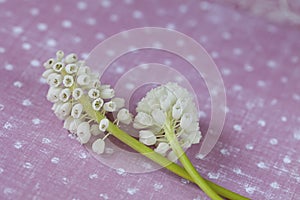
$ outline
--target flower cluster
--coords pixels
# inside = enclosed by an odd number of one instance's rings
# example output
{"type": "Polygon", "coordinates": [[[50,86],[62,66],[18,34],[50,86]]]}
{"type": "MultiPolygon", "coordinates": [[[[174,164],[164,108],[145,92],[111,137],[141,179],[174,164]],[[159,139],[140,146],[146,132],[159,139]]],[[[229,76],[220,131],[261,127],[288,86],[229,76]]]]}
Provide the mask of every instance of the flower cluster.
{"type": "Polygon", "coordinates": [[[175,83],[169,83],[157,87],[148,92],[144,98],[139,102],[136,109],[137,113],[135,117],[133,125],[135,129],[140,129],[139,134],[139,141],[149,146],[154,145],[155,147],[154,151],[168,157],[169,159],[173,161],[177,159],[177,157],[171,148],[168,140],[166,136],[166,130],[165,132],[166,125],[171,126],[182,148],[187,149],[193,144],[199,143],[201,137],[201,133],[199,129],[198,116],[197,109],[193,101],[192,95],[184,88],[175,83]]]}
{"type": "MultiPolygon", "coordinates": [[[[101,133],[105,133],[109,125],[109,120],[105,117],[107,113],[117,112],[118,111],[116,123],[121,122],[127,124],[131,123],[132,117],[128,110],[124,108],[124,99],[119,98],[115,98],[114,90],[109,85],[105,85],[100,83],[98,74],[91,72],[90,68],[85,65],[84,61],[78,60],[77,55],[73,53],[68,55],[65,58],[63,51],[58,51],[56,54],[56,58],[51,58],[43,64],[46,69],[43,75],[50,87],[48,91],[47,98],[50,102],[54,103],[52,109],[57,117],[62,120],[64,120],[64,127],[77,136],[78,141],[82,144],[88,143],[92,135],[99,137],[101,133]],[[95,114],[96,113],[100,113],[103,118],[99,123],[95,114]]],[[[92,144],[93,151],[99,154],[103,153],[105,148],[104,140],[109,134],[96,140],[92,144]]]]}

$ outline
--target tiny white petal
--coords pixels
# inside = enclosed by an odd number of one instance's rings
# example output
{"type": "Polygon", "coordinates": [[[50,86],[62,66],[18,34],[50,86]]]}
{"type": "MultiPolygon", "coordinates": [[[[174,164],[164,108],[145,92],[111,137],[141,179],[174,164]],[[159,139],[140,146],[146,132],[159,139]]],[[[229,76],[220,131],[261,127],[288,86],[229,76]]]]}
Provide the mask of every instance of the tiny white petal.
{"type": "Polygon", "coordinates": [[[90,81],[90,77],[88,75],[82,74],[83,75],[79,75],[77,78],[77,82],[78,84],[83,86],[88,85],[89,85],[90,81]]]}
{"type": "Polygon", "coordinates": [[[159,145],[153,150],[156,152],[162,155],[165,155],[166,153],[170,148],[169,144],[164,142],[163,142],[159,143],[159,145]]]}
{"type": "Polygon", "coordinates": [[[156,109],[154,110],[153,110],[151,114],[155,122],[159,124],[160,126],[164,124],[166,120],[166,116],[165,112],[160,109],[156,109]]]}
{"type": "Polygon", "coordinates": [[[103,109],[108,112],[112,112],[116,111],[116,103],[115,103],[111,101],[109,102],[104,103],[103,109]]]}
{"type": "Polygon", "coordinates": [[[74,118],[73,120],[73,117],[69,116],[64,122],[63,128],[68,129],[66,130],[70,130],[70,125],[72,121],[73,123],[74,118]]]}
{"type": "Polygon", "coordinates": [[[104,99],[109,99],[113,97],[114,97],[114,90],[110,88],[105,88],[107,89],[103,89],[101,92],[100,97],[104,99]]]}
{"type": "Polygon", "coordinates": [[[82,74],[85,75],[90,73],[90,68],[86,66],[82,66],[80,67],[79,68],[77,74],[80,75],[82,74]]]}
{"type": "Polygon", "coordinates": [[[56,116],[60,119],[66,119],[70,114],[72,107],[71,103],[67,102],[68,103],[64,103],[60,106],[59,106],[55,112],[56,116]]]}
{"type": "Polygon", "coordinates": [[[151,116],[146,113],[140,112],[136,115],[136,116],[134,120],[134,128],[145,128],[153,125],[153,120],[151,116]]]}
{"type": "Polygon", "coordinates": [[[73,119],[73,120],[70,124],[69,128],[70,132],[75,133],[76,133],[77,129],[77,128],[82,121],[81,119],[73,119]]]}
{"type": "Polygon", "coordinates": [[[74,105],[71,112],[71,116],[74,118],[79,118],[81,116],[83,109],[83,108],[82,104],[78,103],[79,104],[74,105]]]}
{"type": "Polygon", "coordinates": [[[173,107],[172,110],[172,117],[177,120],[178,118],[179,120],[182,114],[183,110],[180,105],[176,103],[173,107]]]}
{"type": "Polygon", "coordinates": [[[180,127],[183,129],[188,129],[191,124],[192,124],[193,120],[193,118],[191,114],[189,113],[184,113],[182,117],[181,118],[180,123],[180,127]]]}
{"type": "Polygon", "coordinates": [[[70,87],[74,84],[74,80],[73,76],[69,75],[65,75],[63,81],[63,85],[66,87],[70,87]]]}
{"type": "Polygon", "coordinates": [[[102,133],[99,129],[99,125],[95,124],[93,124],[90,129],[91,134],[95,136],[96,136],[102,133]]]}
{"type": "Polygon", "coordinates": [[[52,68],[52,67],[55,62],[56,61],[52,58],[48,59],[43,65],[46,69],[52,68]]]}
{"type": "Polygon", "coordinates": [[[105,148],[105,144],[104,140],[100,139],[98,139],[94,142],[93,142],[92,146],[92,150],[96,153],[98,154],[102,154],[104,152],[105,148]]]}
{"type": "Polygon", "coordinates": [[[100,98],[95,99],[92,103],[92,108],[97,111],[99,111],[103,105],[104,103],[104,101],[100,98]]]}
{"type": "Polygon", "coordinates": [[[122,98],[113,98],[111,101],[115,103],[117,107],[116,109],[118,110],[119,109],[125,106],[125,100],[122,98]]]}
{"type": "Polygon", "coordinates": [[[59,95],[59,99],[63,102],[67,102],[69,99],[71,95],[71,93],[70,89],[66,88],[64,89],[62,89],[59,95]]]}
{"type": "Polygon", "coordinates": [[[56,52],[56,56],[57,60],[61,61],[62,60],[64,56],[64,52],[61,50],[60,50],[56,52]]]}
{"type": "Polygon", "coordinates": [[[76,64],[68,64],[65,68],[65,70],[68,74],[72,74],[77,72],[77,68],[76,64]]]}
{"type": "Polygon", "coordinates": [[[90,130],[90,126],[88,122],[83,122],[79,124],[77,128],[77,135],[81,144],[84,144],[88,142],[91,136],[90,130]]]}
{"type": "Polygon", "coordinates": [[[62,80],[62,76],[56,73],[54,73],[50,74],[47,78],[47,83],[52,87],[57,87],[61,84],[62,80]]]}
{"type": "Polygon", "coordinates": [[[153,132],[149,130],[141,130],[139,133],[139,141],[146,145],[154,145],[156,142],[156,138],[153,132]]]}
{"type": "Polygon", "coordinates": [[[64,67],[64,64],[62,62],[58,62],[56,63],[52,66],[53,70],[57,72],[61,72],[64,67]]]}
{"type": "Polygon", "coordinates": [[[128,125],[129,124],[132,122],[132,114],[130,114],[130,112],[126,109],[124,108],[120,110],[119,111],[117,115],[117,119],[121,122],[128,125]]]}
{"type": "Polygon", "coordinates": [[[76,100],[80,99],[83,94],[83,90],[80,88],[75,88],[72,93],[73,98],[76,100]]]}
{"type": "Polygon", "coordinates": [[[99,130],[103,132],[105,132],[109,125],[109,120],[106,118],[105,118],[101,120],[99,126],[99,130]]]}
{"type": "Polygon", "coordinates": [[[60,88],[50,87],[48,91],[47,98],[47,100],[53,103],[57,102],[59,99],[59,95],[61,90],[60,88]]]}
{"type": "Polygon", "coordinates": [[[43,78],[47,79],[50,74],[54,73],[54,70],[52,69],[47,69],[42,75],[43,78]]]}
{"type": "Polygon", "coordinates": [[[178,158],[173,150],[169,152],[167,156],[167,158],[173,162],[174,162],[178,160],[178,158]]]}
{"type": "Polygon", "coordinates": [[[93,88],[88,91],[88,96],[93,99],[95,99],[99,97],[100,93],[101,92],[97,89],[93,88]]]}
{"type": "Polygon", "coordinates": [[[78,60],[77,55],[73,53],[70,53],[72,54],[67,55],[65,59],[65,61],[67,64],[74,63],[78,60]]]}

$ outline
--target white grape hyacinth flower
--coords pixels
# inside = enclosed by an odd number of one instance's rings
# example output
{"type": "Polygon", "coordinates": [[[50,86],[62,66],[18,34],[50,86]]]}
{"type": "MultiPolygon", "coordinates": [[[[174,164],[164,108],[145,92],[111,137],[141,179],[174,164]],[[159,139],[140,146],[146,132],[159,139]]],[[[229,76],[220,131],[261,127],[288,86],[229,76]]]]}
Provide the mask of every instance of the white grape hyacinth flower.
{"type": "Polygon", "coordinates": [[[47,94],[47,100],[53,103],[52,109],[57,117],[62,120],[64,120],[64,127],[77,137],[77,140],[82,144],[88,143],[93,136],[96,139],[92,146],[93,151],[98,154],[105,152],[105,140],[110,134],[104,134],[109,125],[109,120],[105,118],[108,113],[118,112],[118,122],[128,124],[132,122],[132,115],[126,109],[122,109],[126,103],[124,99],[115,97],[115,91],[108,85],[102,85],[100,82],[98,73],[92,72],[90,68],[86,66],[84,61],[78,59],[77,55],[73,53],[65,56],[64,51],[57,51],[56,58],[50,58],[44,63],[45,71],[42,76],[46,79],[50,87],[47,94]],[[102,115],[104,118],[99,123],[99,119],[95,118],[96,114],[102,115]]]}
{"type": "Polygon", "coordinates": [[[136,109],[137,115],[135,116],[133,124],[134,128],[139,129],[139,140],[146,145],[155,147],[154,151],[170,158],[173,162],[176,157],[169,144],[170,142],[166,137],[164,129],[167,122],[171,124],[181,147],[185,149],[189,148],[192,144],[196,144],[200,142],[201,134],[199,127],[198,114],[197,108],[193,100],[193,96],[184,88],[175,83],[171,82],[155,88],[148,92],[144,98],[139,102],[136,109]]]}

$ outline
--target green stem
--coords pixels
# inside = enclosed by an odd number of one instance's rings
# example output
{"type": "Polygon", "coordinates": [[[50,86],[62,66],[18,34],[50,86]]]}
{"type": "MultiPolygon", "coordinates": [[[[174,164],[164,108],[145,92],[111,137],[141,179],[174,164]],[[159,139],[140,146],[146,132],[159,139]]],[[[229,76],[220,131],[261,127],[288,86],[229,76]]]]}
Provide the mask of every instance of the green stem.
{"type": "Polygon", "coordinates": [[[222,199],[206,182],[199,174],[192,164],[189,159],[186,155],[178,141],[178,140],[175,134],[173,125],[169,119],[168,116],[164,127],[165,134],[167,138],[172,149],[179,159],[183,166],[186,170],[188,174],[192,177],[195,182],[211,199],[216,200],[222,200],[222,199]]]}
{"type": "MultiPolygon", "coordinates": [[[[109,126],[107,130],[115,137],[135,150],[153,161],[171,171],[179,176],[192,182],[196,181],[189,175],[185,169],[169,160],[161,155],[155,152],[150,148],[141,143],[137,140],[119,128],[114,124],[110,122],[109,126]]],[[[207,180],[205,180],[208,185],[212,188],[219,194],[228,199],[237,200],[248,200],[248,198],[242,196],[224,188],[218,185],[207,180]]],[[[80,100],[81,104],[84,105],[85,110],[89,116],[99,123],[104,117],[101,113],[93,110],[91,105],[90,105],[88,97],[83,96],[80,100]]]]}

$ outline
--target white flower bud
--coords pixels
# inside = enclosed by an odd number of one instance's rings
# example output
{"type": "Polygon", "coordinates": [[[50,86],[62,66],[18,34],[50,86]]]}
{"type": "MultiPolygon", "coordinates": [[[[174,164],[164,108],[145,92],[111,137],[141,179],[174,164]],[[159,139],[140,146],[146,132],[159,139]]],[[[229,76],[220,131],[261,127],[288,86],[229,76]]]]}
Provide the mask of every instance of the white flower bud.
{"type": "Polygon", "coordinates": [[[70,114],[72,107],[71,103],[67,102],[68,103],[64,103],[56,109],[54,113],[55,113],[58,118],[62,120],[67,118],[70,114]]]}
{"type": "Polygon", "coordinates": [[[93,142],[92,146],[92,150],[96,153],[98,154],[102,154],[104,152],[105,148],[105,143],[103,139],[98,139],[94,142],[93,142]]]}
{"type": "Polygon", "coordinates": [[[52,58],[48,59],[43,65],[46,69],[52,68],[52,67],[55,62],[56,61],[52,58]]]}
{"type": "Polygon", "coordinates": [[[166,120],[166,116],[165,112],[160,109],[156,109],[154,110],[153,110],[151,114],[152,116],[152,117],[156,123],[160,126],[164,125],[164,124],[166,120]]]}
{"type": "Polygon", "coordinates": [[[114,97],[114,93],[115,93],[113,89],[109,88],[105,88],[107,89],[103,89],[101,92],[100,97],[104,99],[109,99],[113,97],[114,97]]]}
{"type": "Polygon", "coordinates": [[[47,98],[47,100],[53,103],[57,102],[59,99],[59,95],[61,90],[60,88],[50,87],[48,91],[47,98]]]}
{"type": "Polygon", "coordinates": [[[180,119],[180,118],[182,114],[183,110],[180,105],[176,103],[172,108],[172,118],[176,119],[176,120],[180,119]]]}
{"type": "Polygon", "coordinates": [[[90,77],[88,75],[82,74],[83,75],[79,75],[77,78],[77,83],[80,85],[84,86],[89,85],[90,81],[90,77]]]}
{"type": "Polygon", "coordinates": [[[191,136],[189,136],[189,140],[190,140],[192,144],[198,144],[200,141],[202,137],[201,132],[199,131],[193,131],[195,132],[191,132],[189,135],[191,136]]]}
{"type": "Polygon", "coordinates": [[[164,142],[159,143],[158,146],[153,150],[156,152],[164,156],[166,153],[170,148],[169,144],[164,142]]]}
{"type": "Polygon", "coordinates": [[[74,84],[74,80],[73,76],[69,75],[65,75],[63,81],[63,85],[66,87],[70,87],[74,84]]]}
{"type": "Polygon", "coordinates": [[[76,100],[80,99],[83,94],[83,90],[80,88],[75,88],[72,93],[73,98],[76,100]]]}
{"type": "Polygon", "coordinates": [[[82,104],[78,103],[79,104],[74,105],[71,112],[71,116],[74,118],[79,118],[81,116],[83,109],[83,108],[82,104]]]}
{"type": "Polygon", "coordinates": [[[61,50],[60,50],[56,52],[56,57],[58,61],[61,61],[62,60],[64,56],[64,52],[61,50]]]}
{"type": "Polygon", "coordinates": [[[111,101],[109,102],[104,103],[103,109],[108,112],[112,112],[116,111],[116,103],[115,103],[111,101]]]}
{"type": "Polygon", "coordinates": [[[100,81],[97,79],[92,79],[89,84],[89,87],[92,88],[98,88],[100,85],[100,81]]]}
{"type": "Polygon", "coordinates": [[[125,100],[122,98],[112,98],[114,99],[110,100],[116,104],[116,109],[118,110],[123,107],[125,106],[125,100]]]}
{"type": "Polygon", "coordinates": [[[82,121],[81,119],[73,119],[73,120],[70,124],[69,129],[71,133],[76,133],[77,129],[77,128],[82,121]]]}
{"type": "Polygon", "coordinates": [[[95,124],[93,124],[90,129],[91,134],[95,136],[100,135],[102,133],[99,129],[99,125],[95,124]]]}
{"type": "Polygon", "coordinates": [[[43,71],[42,77],[46,79],[47,79],[50,74],[54,73],[54,70],[52,69],[47,69],[44,73],[43,71]]]}
{"type": "Polygon", "coordinates": [[[90,68],[87,66],[80,66],[77,73],[79,75],[85,75],[90,74],[90,68]]]}
{"type": "Polygon", "coordinates": [[[181,118],[180,123],[180,127],[185,130],[186,128],[187,130],[192,123],[193,121],[193,118],[191,114],[189,113],[184,113],[182,117],[181,118]]]}
{"type": "Polygon", "coordinates": [[[68,131],[70,129],[70,125],[73,121],[74,120],[73,117],[69,116],[64,122],[63,128],[67,129],[68,131]]]}
{"type": "Polygon", "coordinates": [[[71,95],[71,93],[70,89],[66,88],[62,90],[61,91],[59,95],[59,99],[63,102],[67,102],[69,99],[71,95]]]}
{"type": "Polygon", "coordinates": [[[101,92],[97,89],[93,88],[88,91],[88,96],[93,99],[95,99],[99,97],[100,93],[101,92]]]}
{"type": "Polygon", "coordinates": [[[75,65],[77,64],[68,64],[67,66],[66,64],[65,70],[68,74],[72,74],[77,72],[77,68],[79,68],[75,65]]]}
{"type": "Polygon", "coordinates": [[[136,116],[134,120],[134,125],[133,123],[134,128],[140,129],[148,127],[153,125],[153,120],[151,116],[145,113],[141,112],[139,112],[136,116]]]}
{"type": "Polygon", "coordinates": [[[88,142],[91,136],[90,130],[90,126],[88,122],[83,122],[79,124],[77,128],[77,134],[78,138],[82,145],[83,144],[84,144],[88,142]]]}
{"type": "Polygon", "coordinates": [[[105,118],[101,120],[99,126],[99,130],[103,132],[105,132],[109,125],[109,120],[106,118],[105,118]]]}
{"type": "Polygon", "coordinates": [[[58,62],[56,63],[52,66],[53,70],[57,72],[61,72],[64,67],[64,64],[62,62],[58,62]]]}
{"type": "Polygon", "coordinates": [[[129,124],[132,122],[132,114],[130,114],[128,110],[124,108],[120,110],[119,111],[117,115],[117,119],[121,122],[128,125],[129,124]]]}
{"type": "Polygon", "coordinates": [[[53,73],[49,75],[47,79],[47,83],[52,87],[57,87],[61,84],[62,80],[62,76],[61,75],[56,73],[53,73]]]}
{"type": "Polygon", "coordinates": [[[92,108],[97,111],[99,111],[103,105],[104,103],[104,101],[100,98],[95,99],[92,103],[92,108]]]}
{"type": "Polygon", "coordinates": [[[72,54],[67,55],[65,59],[65,61],[67,64],[74,63],[78,60],[77,55],[73,53],[70,53],[72,54]]]}
{"type": "Polygon", "coordinates": [[[169,152],[167,156],[167,158],[173,162],[174,162],[178,160],[178,158],[173,150],[169,152]]]}
{"type": "Polygon", "coordinates": [[[139,132],[139,141],[144,144],[150,146],[150,145],[154,145],[156,142],[156,138],[153,132],[149,130],[142,130],[140,131],[139,132]]]}

